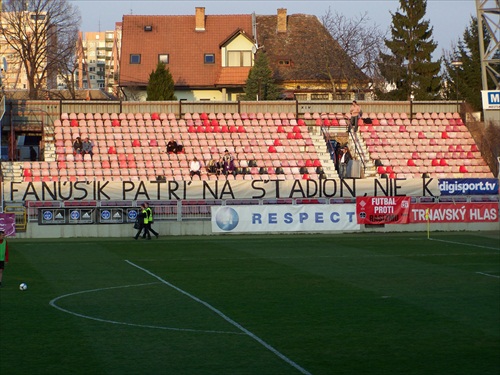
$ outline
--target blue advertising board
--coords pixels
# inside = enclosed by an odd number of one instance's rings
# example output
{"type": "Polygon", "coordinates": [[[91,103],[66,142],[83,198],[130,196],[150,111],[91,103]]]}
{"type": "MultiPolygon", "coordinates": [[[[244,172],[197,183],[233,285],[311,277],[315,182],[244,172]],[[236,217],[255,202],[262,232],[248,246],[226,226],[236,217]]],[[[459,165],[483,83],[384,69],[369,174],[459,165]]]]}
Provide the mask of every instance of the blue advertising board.
{"type": "Polygon", "coordinates": [[[478,179],[472,178],[470,179],[439,179],[438,187],[441,195],[499,195],[499,180],[492,178],[478,179]]]}

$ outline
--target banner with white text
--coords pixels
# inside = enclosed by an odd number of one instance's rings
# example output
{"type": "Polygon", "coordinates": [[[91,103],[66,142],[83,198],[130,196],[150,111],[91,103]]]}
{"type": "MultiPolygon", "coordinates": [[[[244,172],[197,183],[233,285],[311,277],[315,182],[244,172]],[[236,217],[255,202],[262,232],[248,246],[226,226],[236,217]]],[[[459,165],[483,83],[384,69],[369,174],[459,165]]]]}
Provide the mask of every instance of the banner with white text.
{"type": "Polygon", "coordinates": [[[422,223],[427,222],[427,215],[430,222],[435,223],[468,223],[495,222],[499,222],[498,211],[498,203],[449,203],[411,204],[409,224],[422,223]]]}
{"type": "Polygon", "coordinates": [[[356,222],[354,204],[325,205],[262,205],[240,206],[211,206],[211,213],[212,233],[241,233],[264,232],[306,232],[359,230],[360,226],[356,222]]]}
{"type": "Polygon", "coordinates": [[[411,201],[411,197],[357,197],[356,204],[357,220],[358,224],[404,224],[408,223],[408,217],[411,201]]]}

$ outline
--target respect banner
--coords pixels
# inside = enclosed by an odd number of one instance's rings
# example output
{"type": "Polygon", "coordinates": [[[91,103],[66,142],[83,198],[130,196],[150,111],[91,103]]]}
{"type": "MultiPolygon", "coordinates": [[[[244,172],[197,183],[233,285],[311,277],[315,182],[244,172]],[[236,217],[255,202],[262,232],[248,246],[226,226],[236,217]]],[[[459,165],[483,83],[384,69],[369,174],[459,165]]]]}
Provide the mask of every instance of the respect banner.
{"type": "Polygon", "coordinates": [[[412,204],[410,210],[410,218],[409,223],[423,223],[427,222],[427,215],[430,222],[437,223],[449,223],[464,222],[468,223],[491,222],[498,222],[498,203],[490,203],[432,203],[426,204],[422,203],[416,204],[412,204]]]}
{"type": "Polygon", "coordinates": [[[408,218],[411,201],[411,197],[356,197],[356,211],[358,224],[404,224],[408,223],[408,218]]]}
{"type": "Polygon", "coordinates": [[[313,204],[309,205],[262,205],[236,206],[211,206],[212,233],[241,233],[264,232],[308,232],[331,231],[356,231],[361,228],[356,222],[354,204],[322,205],[313,204]]]}

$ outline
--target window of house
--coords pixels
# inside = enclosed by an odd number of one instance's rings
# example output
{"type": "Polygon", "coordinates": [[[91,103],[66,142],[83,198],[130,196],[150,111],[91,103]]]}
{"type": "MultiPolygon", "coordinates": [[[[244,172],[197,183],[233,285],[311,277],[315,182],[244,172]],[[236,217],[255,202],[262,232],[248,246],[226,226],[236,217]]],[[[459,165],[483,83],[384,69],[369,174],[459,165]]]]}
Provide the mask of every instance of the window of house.
{"type": "Polygon", "coordinates": [[[139,54],[130,54],[130,64],[140,64],[141,62],[141,55],[139,54]]]}
{"type": "Polygon", "coordinates": [[[169,54],[159,54],[158,57],[158,61],[163,63],[165,64],[169,64],[169,54]]]}
{"type": "Polygon", "coordinates": [[[233,67],[253,66],[252,65],[252,55],[251,51],[228,51],[227,62],[228,60],[228,66],[233,67]]]}
{"type": "Polygon", "coordinates": [[[204,63],[207,64],[214,64],[215,62],[215,54],[205,54],[204,57],[204,63]]]}

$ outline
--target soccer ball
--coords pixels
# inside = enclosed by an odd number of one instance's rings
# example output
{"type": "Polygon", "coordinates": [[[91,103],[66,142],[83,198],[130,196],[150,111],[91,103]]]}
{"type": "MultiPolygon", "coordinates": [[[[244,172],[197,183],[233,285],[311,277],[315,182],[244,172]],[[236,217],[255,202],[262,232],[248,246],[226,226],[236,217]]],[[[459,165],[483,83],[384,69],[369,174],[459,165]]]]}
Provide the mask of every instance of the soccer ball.
{"type": "Polygon", "coordinates": [[[22,291],[28,290],[27,289],[28,287],[26,283],[22,283],[19,285],[19,289],[22,291]]]}

